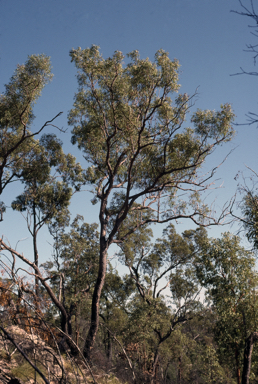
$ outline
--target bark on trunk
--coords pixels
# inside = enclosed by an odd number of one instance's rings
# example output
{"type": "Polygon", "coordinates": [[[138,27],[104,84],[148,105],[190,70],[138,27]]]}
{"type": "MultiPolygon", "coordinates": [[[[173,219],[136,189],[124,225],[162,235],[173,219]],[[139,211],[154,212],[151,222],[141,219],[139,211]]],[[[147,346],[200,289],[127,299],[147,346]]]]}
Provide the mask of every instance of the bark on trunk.
{"type": "Polygon", "coordinates": [[[78,350],[74,344],[70,339],[71,338],[72,338],[71,316],[70,314],[66,314],[66,316],[65,317],[63,313],[61,313],[61,329],[63,332],[65,334],[59,344],[60,349],[65,351],[66,353],[67,348],[65,345],[66,342],[69,348],[70,348],[71,354],[73,357],[78,356],[78,350]],[[67,335],[69,336],[69,337],[64,336],[67,335]]]}
{"type": "Polygon", "coordinates": [[[101,239],[100,251],[99,268],[98,275],[96,283],[94,290],[92,301],[91,318],[91,322],[90,326],[85,343],[83,353],[85,358],[90,362],[91,358],[92,351],[95,341],[99,326],[99,307],[101,294],[105,279],[107,263],[107,252],[105,239],[101,239]]]}
{"type": "MultiPolygon", "coordinates": [[[[37,230],[36,211],[36,207],[34,202],[33,205],[33,244],[34,258],[34,262],[38,269],[39,265],[38,258],[37,239],[37,234],[38,230],[37,230]]],[[[36,300],[35,304],[37,311],[39,308],[39,279],[36,273],[35,276],[35,290],[36,300]]]]}
{"type": "Polygon", "coordinates": [[[244,360],[242,378],[242,384],[249,384],[249,380],[251,368],[251,362],[253,347],[254,343],[258,340],[258,332],[254,332],[250,334],[250,335],[246,340],[244,354],[244,360]]]}
{"type": "Polygon", "coordinates": [[[177,384],[181,384],[182,373],[181,369],[182,369],[181,365],[182,361],[182,357],[180,356],[178,359],[178,371],[177,380],[177,384]]]}
{"type": "Polygon", "coordinates": [[[241,377],[239,363],[239,351],[237,346],[235,349],[236,368],[237,384],[241,384],[241,377]]]}
{"type": "Polygon", "coordinates": [[[156,378],[158,365],[159,357],[159,353],[158,348],[155,353],[153,365],[152,370],[151,384],[154,384],[156,382],[156,378]]]}
{"type": "MultiPolygon", "coordinates": [[[[36,238],[36,234],[34,234],[33,242],[34,248],[34,262],[37,267],[39,266],[38,259],[37,242],[36,238]]],[[[35,277],[35,292],[37,299],[38,301],[39,299],[39,279],[37,275],[35,277]]]]}
{"type": "Polygon", "coordinates": [[[241,368],[237,367],[237,380],[238,384],[241,384],[241,376],[240,369],[241,368]]]}
{"type": "Polygon", "coordinates": [[[107,331],[107,357],[109,362],[112,362],[112,339],[109,331],[107,331]]]}

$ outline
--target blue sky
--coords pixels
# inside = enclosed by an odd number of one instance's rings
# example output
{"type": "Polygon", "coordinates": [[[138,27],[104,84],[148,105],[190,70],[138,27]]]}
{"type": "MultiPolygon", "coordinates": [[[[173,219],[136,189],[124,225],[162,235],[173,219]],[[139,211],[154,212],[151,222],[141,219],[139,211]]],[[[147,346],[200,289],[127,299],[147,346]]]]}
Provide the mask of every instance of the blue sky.
{"type": "MultiPolygon", "coordinates": [[[[258,112],[257,97],[257,85],[258,77],[246,76],[229,76],[239,71],[240,66],[247,70],[254,70],[252,55],[242,51],[248,43],[257,43],[255,37],[251,35],[247,25],[252,21],[229,11],[241,9],[238,0],[72,0],[0,0],[0,92],[4,92],[4,84],[8,82],[16,66],[25,62],[28,55],[43,53],[51,57],[54,76],[53,81],[44,90],[35,108],[35,130],[62,110],[64,114],[55,122],[61,127],[68,128],[65,134],[56,133],[64,143],[64,149],[75,154],[84,166],[83,159],[76,147],[70,144],[70,129],[67,125],[67,114],[72,105],[77,86],[74,64],[70,62],[69,51],[80,46],[85,49],[93,44],[100,46],[104,57],[111,56],[116,49],[126,53],[138,49],[141,57],[153,59],[155,53],[160,47],[169,52],[171,58],[177,58],[181,64],[181,73],[179,82],[182,86],[181,91],[193,94],[198,86],[198,95],[194,108],[209,109],[218,109],[221,103],[230,102],[236,115],[236,123],[246,122],[245,114],[249,111],[258,112]]],[[[220,163],[230,151],[235,149],[218,171],[217,176],[224,187],[213,192],[218,209],[235,194],[238,182],[233,179],[240,170],[249,175],[246,165],[257,171],[257,138],[258,132],[255,126],[238,126],[235,139],[214,153],[206,166],[207,170],[220,163]]],[[[0,225],[0,235],[6,235],[13,246],[16,241],[28,236],[25,224],[19,214],[8,210],[3,221],[0,225]]],[[[87,193],[82,193],[74,198],[71,208],[74,214],[81,213],[88,222],[97,221],[97,211],[91,207],[90,198],[87,193]]],[[[19,184],[12,184],[3,197],[8,206],[19,192],[19,184]]],[[[42,257],[49,257],[50,248],[46,242],[46,233],[42,232],[40,239],[42,245],[46,251],[42,257]]],[[[220,230],[211,229],[210,235],[216,237],[220,230]]],[[[19,244],[17,249],[22,250],[24,245],[19,244]]],[[[244,4],[249,5],[249,0],[243,0],[244,4]]]]}

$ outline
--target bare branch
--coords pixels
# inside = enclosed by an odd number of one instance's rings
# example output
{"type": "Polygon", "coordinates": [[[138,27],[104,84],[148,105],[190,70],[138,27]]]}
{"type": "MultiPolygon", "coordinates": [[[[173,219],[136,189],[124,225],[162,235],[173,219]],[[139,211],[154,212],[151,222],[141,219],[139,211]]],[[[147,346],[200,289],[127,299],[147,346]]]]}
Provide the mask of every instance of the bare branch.
{"type": "Polygon", "coordinates": [[[2,331],[6,336],[12,343],[17,349],[25,359],[33,368],[42,378],[46,384],[50,384],[50,383],[39,369],[35,366],[24,352],[15,341],[7,331],[1,326],[0,327],[0,328],[2,331]]]}

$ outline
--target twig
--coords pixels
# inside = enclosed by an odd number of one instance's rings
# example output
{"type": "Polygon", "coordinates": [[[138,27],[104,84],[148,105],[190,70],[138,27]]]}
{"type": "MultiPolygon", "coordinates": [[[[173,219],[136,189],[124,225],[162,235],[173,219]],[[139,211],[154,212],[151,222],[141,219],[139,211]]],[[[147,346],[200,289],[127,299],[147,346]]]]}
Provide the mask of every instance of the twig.
{"type": "Polygon", "coordinates": [[[80,350],[77,345],[72,339],[72,338],[60,329],[61,328],[55,327],[70,340],[75,347],[79,353],[83,360],[83,362],[84,362],[92,377],[94,384],[99,384],[96,381],[92,371],[87,361],[80,350]]]}

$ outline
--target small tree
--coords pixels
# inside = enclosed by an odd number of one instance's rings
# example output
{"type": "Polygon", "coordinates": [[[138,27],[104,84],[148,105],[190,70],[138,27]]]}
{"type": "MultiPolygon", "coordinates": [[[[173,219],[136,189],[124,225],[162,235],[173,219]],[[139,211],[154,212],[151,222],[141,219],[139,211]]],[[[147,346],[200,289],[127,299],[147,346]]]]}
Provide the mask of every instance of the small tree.
{"type": "MultiPolygon", "coordinates": [[[[150,383],[154,382],[162,348],[166,345],[168,340],[180,325],[193,318],[193,313],[198,306],[197,299],[199,288],[194,269],[192,264],[197,248],[193,240],[196,235],[195,231],[185,231],[182,237],[176,233],[174,226],[172,223],[163,231],[163,237],[157,240],[151,249],[149,242],[148,243],[150,231],[142,227],[133,233],[121,246],[121,251],[120,256],[130,271],[131,278],[135,283],[139,294],[142,300],[142,310],[141,319],[138,321],[137,328],[141,328],[144,323],[144,334],[148,333],[152,341],[152,345],[149,349],[149,353],[154,355],[153,363],[148,367],[149,376],[151,377],[150,383]],[[169,299],[174,310],[168,308],[166,303],[169,299]],[[169,287],[171,291],[170,299],[168,293],[169,287]],[[166,302],[163,294],[166,293],[166,302]]],[[[200,231],[197,229],[197,236],[200,236],[200,231]]],[[[136,313],[140,311],[140,306],[136,309],[136,313]]],[[[128,217],[122,226],[128,222],[128,217]]]]}
{"type": "MultiPolygon", "coordinates": [[[[34,118],[33,111],[33,106],[40,95],[43,88],[52,78],[50,61],[49,57],[42,55],[31,55],[24,65],[19,65],[16,70],[9,83],[5,87],[5,93],[0,95],[0,196],[8,184],[21,177],[23,173],[24,165],[30,156],[35,144],[34,136],[40,133],[46,126],[50,125],[59,114],[49,121],[47,121],[37,132],[31,133],[30,128],[34,118]]],[[[3,203],[0,203],[0,220],[3,220],[3,214],[5,207],[3,203]]]]}
{"type": "MultiPolygon", "coordinates": [[[[56,255],[55,259],[58,270],[54,273],[60,277],[55,283],[59,282],[59,297],[69,317],[69,334],[72,335],[72,329],[74,329],[76,344],[78,345],[79,341],[79,337],[82,330],[81,324],[85,318],[85,312],[89,310],[87,305],[89,300],[89,295],[96,279],[98,248],[98,239],[97,224],[79,223],[84,218],[78,214],[71,225],[71,229],[68,233],[62,232],[56,239],[55,245],[56,255]],[[74,321],[72,325],[71,321],[72,316],[74,316],[74,321]]],[[[66,320],[61,315],[61,323],[66,320]]],[[[53,275],[53,270],[50,274],[53,275]]]]}
{"type": "MultiPolygon", "coordinates": [[[[21,212],[25,212],[24,216],[27,222],[28,229],[33,239],[34,264],[39,268],[39,259],[37,243],[38,232],[44,224],[48,224],[55,220],[67,222],[69,218],[68,208],[72,194],[72,189],[67,182],[57,180],[57,176],[60,176],[71,165],[76,166],[74,158],[70,155],[65,156],[62,150],[61,142],[58,141],[54,135],[43,135],[39,141],[35,141],[34,147],[26,158],[28,162],[23,164],[22,176],[21,180],[25,184],[25,188],[22,194],[16,197],[12,204],[13,209],[21,212]]],[[[35,280],[35,290],[37,299],[39,295],[39,281],[36,275],[35,280]]]]}
{"type": "Polygon", "coordinates": [[[241,370],[242,372],[242,384],[249,384],[249,379],[253,344],[257,339],[257,320],[258,309],[256,288],[257,290],[258,276],[254,269],[255,263],[254,255],[240,246],[240,239],[226,232],[221,239],[214,239],[203,244],[203,248],[197,259],[196,266],[200,280],[207,289],[216,309],[218,316],[215,332],[217,341],[220,348],[221,355],[232,361],[236,368],[236,373],[237,383],[241,384],[241,370]]]}
{"type": "Polygon", "coordinates": [[[75,97],[74,107],[69,113],[69,124],[73,126],[72,143],[77,143],[89,165],[87,169],[88,182],[93,185],[93,203],[99,202],[100,240],[99,270],[92,301],[91,323],[84,348],[84,355],[89,358],[94,344],[99,324],[99,304],[106,273],[108,249],[112,243],[121,243],[139,227],[153,223],[163,223],[182,218],[187,218],[204,225],[219,223],[205,205],[201,203],[200,192],[208,188],[207,182],[213,175],[216,167],[205,178],[198,172],[206,158],[219,145],[230,140],[233,134],[231,125],[233,114],[228,104],[222,106],[220,111],[197,111],[192,117],[193,129],[183,127],[192,99],[186,94],[180,94],[172,101],[172,96],[179,91],[178,77],[179,65],[178,60],[170,60],[167,53],[161,49],[156,53],[154,63],[147,59],[141,60],[137,51],[128,54],[129,64],[123,65],[124,56],[117,50],[112,57],[105,60],[99,53],[98,47],[94,46],[84,50],[80,48],[72,50],[70,55],[78,70],[79,90],[75,97]],[[122,236],[119,236],[119,229],[129,213],[135,214],[135,219],[122,236]]]}

